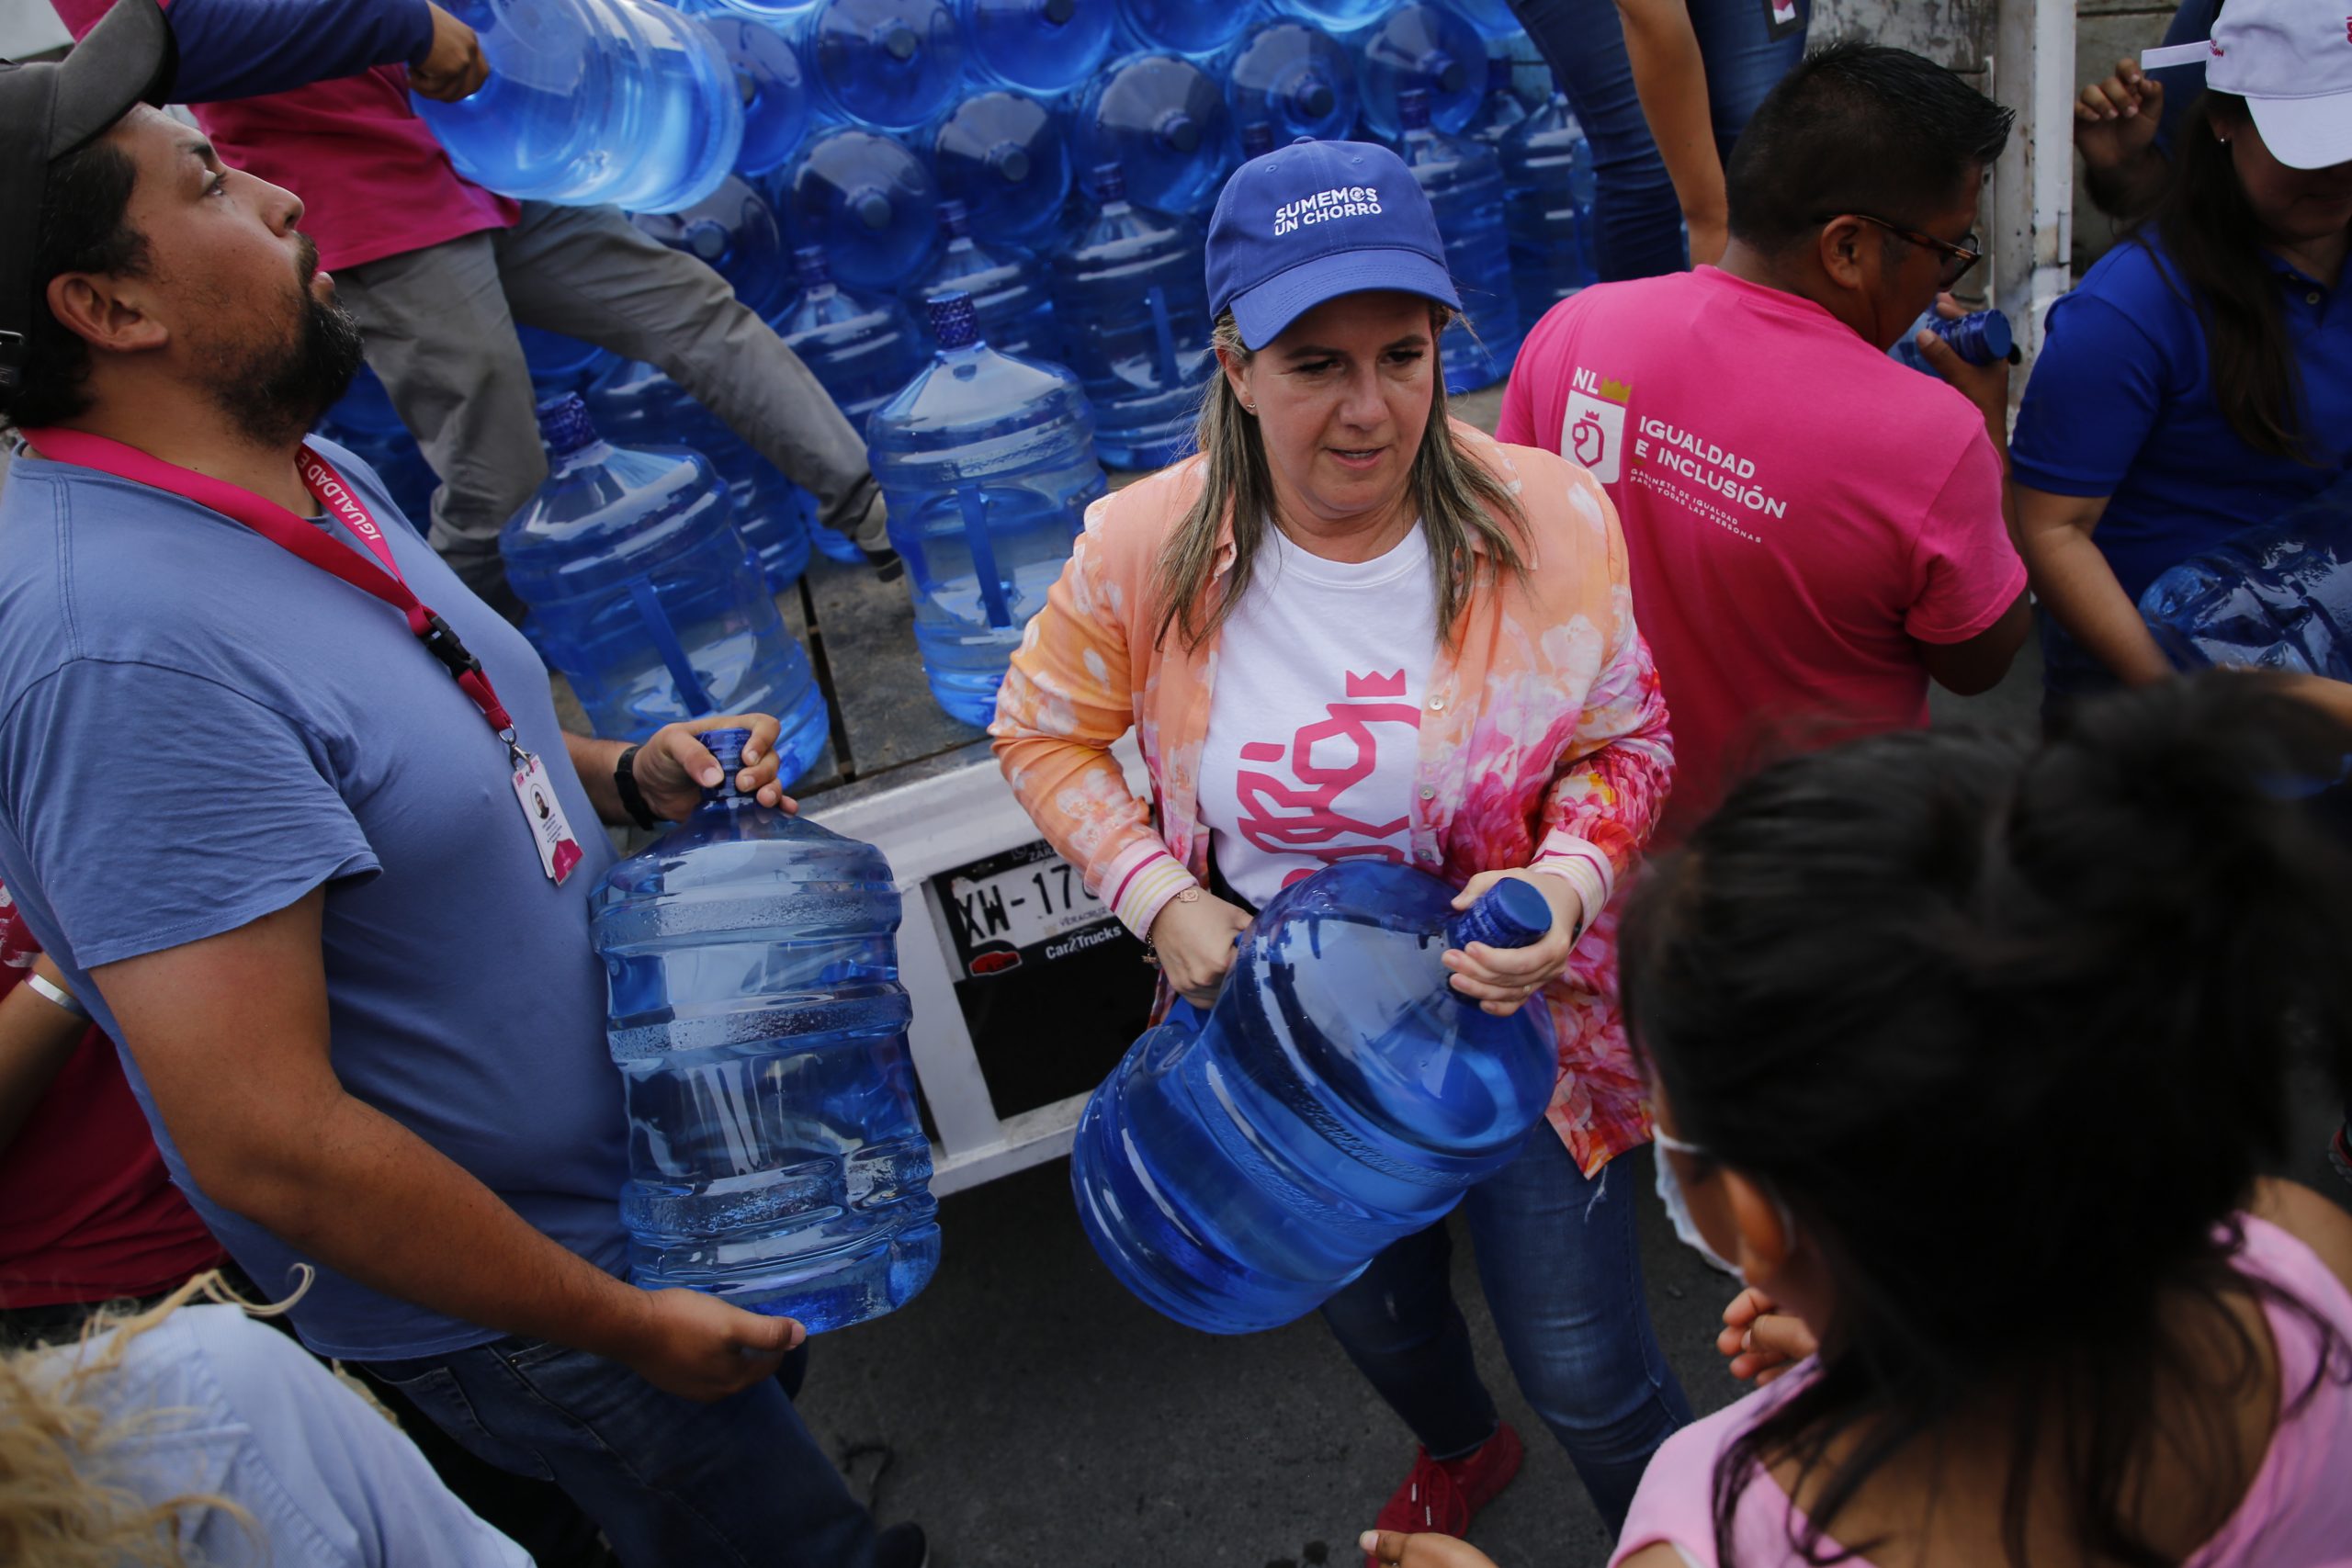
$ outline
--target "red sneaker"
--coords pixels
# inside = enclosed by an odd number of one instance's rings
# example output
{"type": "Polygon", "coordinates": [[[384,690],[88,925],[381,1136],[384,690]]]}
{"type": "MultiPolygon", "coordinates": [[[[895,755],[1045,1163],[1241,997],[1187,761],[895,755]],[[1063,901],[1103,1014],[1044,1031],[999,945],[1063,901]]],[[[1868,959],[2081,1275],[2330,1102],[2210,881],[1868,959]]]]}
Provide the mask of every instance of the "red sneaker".
{"type": "MultiPolygon", "coordinates": [[[[1425,1449],[1419,1450],[1412,1470],[1379,1513],[1375,1524],[1379,1530],[1409,1533],[1430,1532],[1464,1537],[1476,1514],[1496,1497],[1519,1472],[1524,1447],[1512,1426],[1500,1423],[1494,1437],[1466,1455],[1442,1462],[1431,1460],[1425,1449]]],[[[1379,1568],[1379,1564],[1367,1553],[1365,1568],[1379,1568]]]]}

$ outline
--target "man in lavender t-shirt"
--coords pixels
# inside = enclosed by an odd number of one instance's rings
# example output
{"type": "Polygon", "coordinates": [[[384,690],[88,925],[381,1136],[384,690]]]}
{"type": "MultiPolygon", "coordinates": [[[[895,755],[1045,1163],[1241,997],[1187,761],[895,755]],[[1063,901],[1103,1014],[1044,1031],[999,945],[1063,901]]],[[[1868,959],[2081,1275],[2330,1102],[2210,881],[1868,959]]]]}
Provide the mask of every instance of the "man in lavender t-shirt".
{"type": "Polygon", "coordinates": [[[1969,694],[1998,682],[2028,630],[2024,571],[2003,519],[2007,365],[1971,367],[1929,333],[1920,343],[1944,381],[1903,367],[1885,352],[1973,263],[1980,179],[2007,140],[2011,116],[1941,67],[1902,50],[1843,44],[1816,52],[1776,87],[1745,131],[1728,170],[1731,240],[1721,267],[1592,288],[1552,309],[1527,337],[1505,398],[1498,437],[1562,452],[1590,468],[1617,503],[1629,549],[1636,617],[1653,650],[1677,736],[1678,778],[1659,839],[1684,837],[1758,751],[1800,732],[1810,738],[1925,724],[1928,680],[1969,694]]]}

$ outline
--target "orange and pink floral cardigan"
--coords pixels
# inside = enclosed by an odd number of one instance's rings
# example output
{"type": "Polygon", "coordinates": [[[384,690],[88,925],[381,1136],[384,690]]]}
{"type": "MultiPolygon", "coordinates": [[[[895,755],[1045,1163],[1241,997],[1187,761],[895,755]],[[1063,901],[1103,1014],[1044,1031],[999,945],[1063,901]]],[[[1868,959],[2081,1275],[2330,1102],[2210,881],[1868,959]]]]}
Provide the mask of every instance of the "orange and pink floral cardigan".
{"type": "MultiPolygon", "coordinates": [[[[1650,837],[1671,778],[1668,719],[1650,656],[1633,619],[1624,543],[1610,499],[1586,470],[1539,448],[1504,446],[1456,421],[1454,440],[1510,484],[1528,516],[1526,581],[1480,566],[1452,648],[1436,650],[1419,733],[1410,851],[1415,865],[1458,886],[1481,870],[1524,867],[1559,873],[1579,887],[1589,921],[1565,976],[1546,989],[1561,1061],[1549,1118],[1587,1176],[1651,1137],[1645,1083],[1634,1061],[1616,1001],[1614,914],[1606,906],[1650,837]]],[[[1010,666],[990,732],[1009,784],[1048,840],[1139,935],[1170,897],[1205,879],[1211,838],[1197,811],[1197,776],[1216,671],[1216,637],[1188,650],[1180,633],[1153,643],[1159,608],[1152,585],[1163,546],[1203,483],[1197,457],[1093,502],[1070,559],[1010,666]],[[1132,728],[1150,773],[1151,802],[1136,797],[1108,748],[1132,728]]],[[[1216,572],[1220,584],[1234,558],[1229,525],[1216,572]]]]}

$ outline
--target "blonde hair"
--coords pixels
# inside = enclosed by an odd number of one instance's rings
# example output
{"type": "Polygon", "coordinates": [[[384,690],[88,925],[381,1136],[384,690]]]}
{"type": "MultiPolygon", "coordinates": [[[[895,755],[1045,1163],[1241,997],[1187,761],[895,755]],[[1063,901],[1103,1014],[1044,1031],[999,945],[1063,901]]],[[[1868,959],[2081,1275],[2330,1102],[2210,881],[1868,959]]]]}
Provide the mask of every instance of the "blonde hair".
{"type": "Polygon", "coordinates": [[[94,1385],[119,1369],[131,1342],[198,1296],[239,1307],[253,1316],[274,1316],[289,1309],[310,1285],[307,1276],[291,1297],[274,1305],[258,1305],[236,1295],[217,1269],[193,1278],[148,1310],[130,1314],[102,1311],[85,1326],[79,1342],[82,1352],[63,1376],[36,1375],[35,1362],[55,1353],[51,1347],[0,1355],[0,1564],[39,1564],[40,1568],[119,1568],[123,1563],[180,1568],[186,1563],[177,1518],[185,1508],[220,1509],[251,1532],[258,1531],[250,1513],[217,1494],[190,1493],[151,1504],[128,1488],[101,1480],[94,1461],[153,1427],[172,1412],[151,1409],[111,1420],[87,1397],[94,1385]],[[88,1353],[94,1339],[112,1337],[95,1355],[88,1353]]]}
{"type": "MultiPolygon", "coordinates": [[[[1197,423],[1197,444],[1205,467],[1202,491],[1177,525],[1161,556],[1155,584],[1161,606],[1155,642],[1177,631],[1191,649],[1211,637],[1242,600],[1251,581],[1256,553],[1274,512],[1274,491],[1258,421],[1244,410],[1227,376],[1213,374],[1197,423]],[[1204,603],[1216,571],[1219,536],[1229,515],[1235,556],[1226,591],[1213,606],[1204,603]]],[[[1433,380],[1430,417],[1408,478],[1418,504],[1436,580],[1438,623],[1448,648],[1473,586],[1473,539],[1483,543],[1495,566],[1524,577],[1527,564],[1518,541],[1527,528],[1524,511],[1502,480],[1455,445],[1447,419],[1446,391],[1432,342],[1433,380]]],[[[1216,321],[1212,341],[1224,355],[1245,366],[1253,358],[1228,309],[1216,321]]],[[[1432,340],[1452,323],[1455,312],[1431,302],[1432,340]]]]}

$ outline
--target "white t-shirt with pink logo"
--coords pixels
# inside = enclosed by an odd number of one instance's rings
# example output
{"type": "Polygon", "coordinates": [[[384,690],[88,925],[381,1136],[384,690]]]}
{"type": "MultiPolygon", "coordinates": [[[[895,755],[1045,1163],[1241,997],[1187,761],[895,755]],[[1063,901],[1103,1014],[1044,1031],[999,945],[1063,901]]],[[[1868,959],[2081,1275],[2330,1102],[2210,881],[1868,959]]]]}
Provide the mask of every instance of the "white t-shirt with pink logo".
{"type": "Polygon", "coordinates": [[[1340,860],[1366,859],[1409,864],[1419,718],[1438,638],[1436,589],[1423,529],[1418,523],[1400,543],[1374,559],[1351,564],[1315,556],[1269,525],[1260,546],[1251,585],[1221,629],[1197,793],[1201,818],[1212,831],[1215,863],[1234,891],[1259,906],[1284,886],[1340,860]]]}

